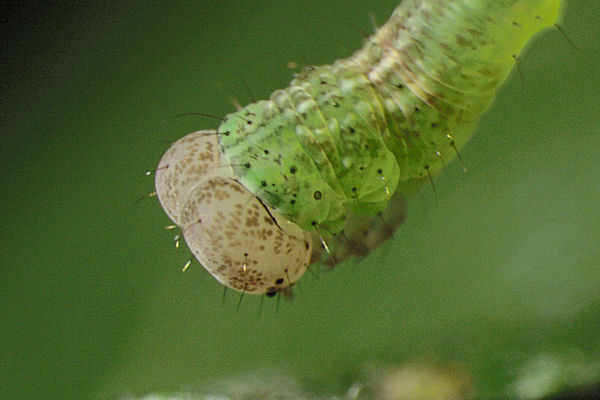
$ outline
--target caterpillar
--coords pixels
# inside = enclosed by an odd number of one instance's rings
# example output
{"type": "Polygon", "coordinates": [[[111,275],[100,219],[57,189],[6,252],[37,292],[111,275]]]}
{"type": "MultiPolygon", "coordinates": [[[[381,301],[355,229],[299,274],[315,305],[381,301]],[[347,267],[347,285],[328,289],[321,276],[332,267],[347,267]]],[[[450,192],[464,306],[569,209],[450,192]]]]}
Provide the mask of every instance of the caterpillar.
{"type": "Polygon", "coordinates": [[[365,41],[364,47],[349,57],[321,67],[308,66],[296,75],[287,88],[275,91],[268,100],[256,101],[224,117],[217,130],[195,132],[175,142],[158,164],[155,183],[159,201],[172,221],[181,228],[184,239],[200,263],[222,284],[244,293],[273,295],[290,289],[325,249],[333,263],[354,255],[360,257],[390,237],[403,218],[403,198],[440,172],[447,163],[456,157],[473,132],[478,119],[490,106],[500,85],[507,79],[516,59],[532,36],[559,21],[561,0],[404,0],[393,12],[389,20],[365,41]]]}

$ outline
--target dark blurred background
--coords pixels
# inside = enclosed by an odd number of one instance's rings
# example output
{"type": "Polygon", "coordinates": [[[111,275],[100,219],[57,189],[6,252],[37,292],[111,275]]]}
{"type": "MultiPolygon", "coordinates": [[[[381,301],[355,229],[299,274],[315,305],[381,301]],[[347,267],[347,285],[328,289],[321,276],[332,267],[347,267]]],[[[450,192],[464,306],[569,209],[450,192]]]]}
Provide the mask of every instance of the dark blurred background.
{"type": "Polygon", "coordinates": [[[169,223],[155,198],[135,202],[153,189],[153,179],[143,174],[154,167],[171,142],[193,130],[217,127],[218,121],[200,117],[172,118],[179,113],[202,112],[221,116],[233,110],[232,98],[246,104],[253,98],[265,98],[292,78],[288,62],[323,64],[352,53],[372,29],[371,17],[381,25],[398,2],[353,0],[280,0],[268,2],[223,0],[166,2],[5,2],[2,8],[0,148],[1,249],[0,254],[0,398],[107,398],[180,388],[263,368],[275,368],[300,377],[310,388],[342,394],[364,362],[402,363],[417,360],[458,363],[472,376],[479,396],[537,396],[600,381],[600,82],[600,11],[596,0],[569,1],[562,28],[576,45],[575,49],[555,30],[540,37],[519,61],[521,79],[514,73],[462,154],[468,173],[455,161],[436,181],[437,197],[428,186],[410,201],[408,219],[391,242],[361,261],[349,261],[316,279],[307,273],[293,302],[270,300],[246,296],[237,311],[238,295],[230,291],[223,302],[222,287],[195,263],[185,274],[180,269],[190,256],[185,247],[175,252],[171,233],[162,228],[169,223]],[[528,373],[544,378],[528,392],[528,373]]]}

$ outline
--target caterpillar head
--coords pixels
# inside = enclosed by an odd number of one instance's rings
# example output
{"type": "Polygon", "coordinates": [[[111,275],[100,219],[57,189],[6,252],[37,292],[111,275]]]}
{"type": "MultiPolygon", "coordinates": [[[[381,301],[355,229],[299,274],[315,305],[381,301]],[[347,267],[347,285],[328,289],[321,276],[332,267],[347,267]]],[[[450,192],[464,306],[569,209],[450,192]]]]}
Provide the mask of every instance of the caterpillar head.
{"type": "Polygon", "coordinates": [[[160,161],[155,180],[157,196],[167,214],[182,230],[183,236],[191,251],[201,264],[222,284],[239,291],[257,294],[273,294],[285,290],[299,280],[305,272],[311,260],[312,244],[310,235],[265,205],[241,184],[230,176],[228,168],[220,166],[217,139],[214,131],[200,131],[185,136],[173,144],[160,161]]]}

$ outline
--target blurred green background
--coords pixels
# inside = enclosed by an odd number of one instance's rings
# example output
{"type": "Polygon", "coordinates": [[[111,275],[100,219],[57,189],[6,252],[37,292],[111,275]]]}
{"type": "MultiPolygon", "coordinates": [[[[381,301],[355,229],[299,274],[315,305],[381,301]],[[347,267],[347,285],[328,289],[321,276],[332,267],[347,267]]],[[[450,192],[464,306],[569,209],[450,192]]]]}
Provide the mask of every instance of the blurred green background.
{"type": "Polygon", "coordinates": [[[194,117],[172,119],[177,114],[197,111],[221,116],[233,110],[232,99],[250,102],[244,81],[255,98],[264,98],[291,80],[288,62],[323,64],[352,53],[372,28],[370,16],[382,24],[398,2],[353,0],[218,1],[9,3],[2,19],[1,181],[0,398],[107,398],[179,388],[266,367],[280,368],[302,378],[310,387],[343,394],[362,363],[374,360],[395,363],[426,359],[460,363],[473,376],[479,395],[514,394],[514,383],[528,363],[547,356],[555,364],[564,383],[583,384],[600,379],[600,13],[597,0],[569,1],[562,27],[576,45],[576,50],[555,30],[539,38],[519,62],[522,80],[513,74],[462,155],[468,168],[466,175],[456,161],[436,180],[437,198],[429,187],[410,201],[408,219],[391,241],[363,261],[350,261],[316,279],[307,273],[293,302],[265,300],[260,317],[260,298],[246,296],[237,312],[238,295],[230,291],[222,303],[222,287],[195,263],[186,274],[179,272],[189,255],[185,247],[175,254],[171,232],[162,229],[169,222],[155,198],[135,202],[153,189],[153,179],[143,174],[154,167],[171,142],[193,130],[216,127],[219,121],[194,117]]]}

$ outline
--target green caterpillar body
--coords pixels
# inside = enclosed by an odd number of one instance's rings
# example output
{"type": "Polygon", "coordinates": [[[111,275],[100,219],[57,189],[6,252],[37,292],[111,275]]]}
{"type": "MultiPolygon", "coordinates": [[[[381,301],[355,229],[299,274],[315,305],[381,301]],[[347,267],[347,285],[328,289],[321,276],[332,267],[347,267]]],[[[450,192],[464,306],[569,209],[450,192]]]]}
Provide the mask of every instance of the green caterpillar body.
{"type": "Polygon", "coordinates": [[[234,177],[259,198],[305,230],[325,235],[336,235],[344,229],[348,212],[373,216],[386,208],[393,193],[406,191],[418,182],[439,172],[457,153],[473,132],[477,118],[491,105],[497,89],[511,70],[518,55],[533,34],[556,23],[560,12],[561,0],[493,0],[429,1],[405,0],[394,12],[389,21],[367,40],[365,46],[350,58],[337,61],[332,65],[306,68],[296,76],[288,88],[274,92],[269,100],[255,102],[225,117],[218,130],[222,164],[231,166],[234,177]]]}

